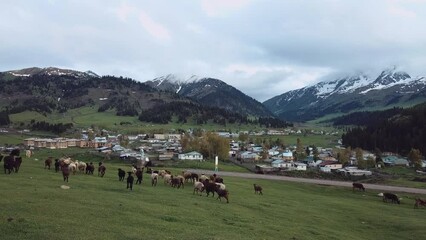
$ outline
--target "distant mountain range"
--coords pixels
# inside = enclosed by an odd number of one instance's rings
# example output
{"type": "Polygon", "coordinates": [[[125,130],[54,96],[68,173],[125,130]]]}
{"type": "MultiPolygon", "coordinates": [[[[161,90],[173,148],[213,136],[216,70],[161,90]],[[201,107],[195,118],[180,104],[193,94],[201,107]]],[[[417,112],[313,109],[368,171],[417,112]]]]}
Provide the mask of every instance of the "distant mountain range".
{"type": "Polygon", "coordinates": [[[95,73],[91,71],[82,72],[74,70],[66,69],[62,69],[53,67],[41,68],[35,67],[31,67],[33,68],[24,68],[26,69],[8,71],[3,73],[4,76],[10,75],[14,77],[27,77],[37,75],[58,76],[70,76],[78,78],[89,77],[94,77],[99,78],[100,76],[95,73]]]}
{"type": "Polygon", "coordinates": [[[378,77],[370,76],[361,73],[356,75],[318,83],[314,85],[295,90],[290,91],[265,101],[263,104],[277,116],[282,119],[289,121],[306,121],[316,119],[329,114],[344,113],[368,109],[381,109],[390,108],[394,106],[410,106],[420,102],[426,101],[426,81],[425,77],[412,77],[407,73],[393,68],[381,72],[378,77]]]}
{"type": "Polygon", "coordinates": [[[316,119],[331,114],[344,114],[355,111],[387,109],[396,106],[409,106],[426,101],[426,77],[412,77],[407,73],[394,68],[383,71],[377,76],[370,76],[362,73],[329,81],[320,82],[314,85],[290,91],[267,100],[262,104],[233,87],[218,79],[193,76],[187,79],[182,79],[172,75],[163,76],[143,83],[127,78],[108,76],[102,77],[91,71],[83,72],[52,67],[46,68],[34,68],[0,72],[0,111],[6,109],[10,112],[17,112],[28,108],[65,111],[79,106],[96,105],[103,111],[115,109],[119,115],[136,115],[142,111],[164,104],[180,102],[187,104],[198,104],[202,106],[221,108],[233,113],[250,116],[267,117],[277,116],[281,119],[288,121],[306,121],[316,119]]]}
{"type": "MultiPolygon", "coordinates": [[[[29,68],[4,72],[0,72],[0,112],[3,124],[8,123],[8,115],[20,113],[27,111],[32,112],[37,112],[45,116],[55,113],[65,113],[72,109],[87,107],[98,112],[112,112],[119,116],[137,116],[140,121],[166,124],[171,122],[199,124],[214,123],[226,126],[226,124],[259,124],[265,126],[285,127],[289,124],[274,117],[263,105],[232,87],[219,80],[206,78],[192,81],[178,86],[179,82],[171,82],[167,80],[155,80],[156,84],[147,84],[128,78],[109,76],[100,76],[90,71],[84,72],[50,67],[48,68],[29,68]],[[169,89],[165,90],[158,87],[165,87],[167,82],[169,82],[169,89]],[[255,114],[260,118],[254,119],[249,116],[255,114]]],[[[34,122],[31,118],[23,120],[34,122]]]]}
{"type": "Polygon", "coordinates": [[[172,92],[187,97],[207,106],[217,107],[242,114],[265,117],[272,117],[273,115],[268,109],[259,102],[243,93],[239,90],[231,86],[220,80],[212,78],[200,78],[196,76],[193,76],[188,79],[180,79],[174,75],[168,75],[144,82],[153,88],[160,90],[172,92]]]}

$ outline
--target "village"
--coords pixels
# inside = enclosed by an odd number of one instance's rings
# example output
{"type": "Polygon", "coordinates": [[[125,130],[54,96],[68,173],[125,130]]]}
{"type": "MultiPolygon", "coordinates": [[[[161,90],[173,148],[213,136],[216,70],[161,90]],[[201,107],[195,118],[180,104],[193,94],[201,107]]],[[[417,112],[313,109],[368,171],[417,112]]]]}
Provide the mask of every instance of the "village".
{"type": "MultiPolygon", "coordinates": [[[[213,132],[221,137],[229,140],[228,159],[218,159],[222,161],[231,161],[236,164],[245,167],[254,172],[262,174],[273,174],[297,171],[314,171],[322,173],[336,173],[346,176],[358,176],[367,177],[372,175],[371,169],[380,168],[387,166],[401,166],[410,167],[410,162],[405,158],[390,152],[381,153],[378,162],[376,154],[358,149],[348,151],[337,141],[335,147],[305,146],[299,141],[295,144],[284,146],[280,143],[272,142],[265,144],[250,141],[251,137],[266,136],[302,135],[302,130],[284,129],[286,130],[269,130],[261,132],[250,132],[246,131],[237,133],[223,132],[213,132]],[[245,135],[244,141],[239,140],[241,135],[245,135]],[[347,159],[343,160],[343,154],[347,159]]],[[[102,130],[100,134],[94,135],[92,129],[88,129],[81,132],[81,138],[26,138],[23,143],[26,149],[46,148],[51,149],[60,149],[76,147],[92,149],[109,157],[114,156],[124,160],[138,160],[151,161],[155,164],[167,161],[212,161],[198,151],[187,151],[182,146],[181,142],[183,135],[193,133],[166,133],[127,135],[113,134],[106,130],[102,130]]],[[[313,134],[329,135],[338,133],[318,132],[313,132],[313,134]]],[[[421,167],[426,169],[426,160],[421,159],[421,167]]]]}

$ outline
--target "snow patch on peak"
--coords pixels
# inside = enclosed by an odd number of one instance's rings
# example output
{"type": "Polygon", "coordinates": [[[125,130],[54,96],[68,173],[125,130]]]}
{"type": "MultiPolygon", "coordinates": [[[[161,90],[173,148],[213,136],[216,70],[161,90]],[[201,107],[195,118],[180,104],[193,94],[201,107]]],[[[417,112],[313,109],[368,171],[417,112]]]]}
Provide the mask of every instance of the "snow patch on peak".
{"type": "Polygon", "coordinates": [[[89,70],[85,72],[87,75],[92,77],[99,78],[100,76],[94,72],[90,70],[89,70]]]}

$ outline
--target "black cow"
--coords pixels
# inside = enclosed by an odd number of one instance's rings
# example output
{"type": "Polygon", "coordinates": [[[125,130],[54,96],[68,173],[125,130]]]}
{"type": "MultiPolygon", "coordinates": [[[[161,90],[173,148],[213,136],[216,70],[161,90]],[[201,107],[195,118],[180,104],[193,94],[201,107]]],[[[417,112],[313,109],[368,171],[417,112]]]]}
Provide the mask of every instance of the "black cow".
{"type": "Polygon", "coordinates": [[[93,162],[91,162],[87,165],[86,170],[86,174],[91,175],[93,175],[95,169],[95,165],[94,167],[93,162]]]}
{"type": "Polygon", "coordinates": [[[208,197],[211,192],[213,196],[214,197],[215,192],[218,187],[215,182],[211,182],[207,179],[203,182],[204,186],[204,187],[206,191],[206,196],[208,197]]]}
{"type": "Polygon", "coordinates": [[[8,172],[8,174],[11,174],[11,171],[12,173],[15,165],[15,161],[14,156],[10,155],[5,157],[4,158],[4,173],[8,172]]]}
{"type": "Polygon", "coordinates": [[[120,168],[119,167],[118,172],[119,181],[124,181],[124,179],[126,172],[120,168]]]}
{"type": "Polygon", "coordinates": [[[400,201],[397,195],[392,193],[383,193],[383,202],[388,202],[390,199],[391,203],[395,203],[400,204],[400,201]]]}
{"type": "Polygon", "coordinates": [[[18,172],[22,163],[22,157],[15,157],[14,165],[14,169],[16,173],[18,172]]]}
{"type": "Polygon", "coordinates": [[[55,172],[58,172],[60,168],[60,164],[59,159],[55,159],[55,163],[54,164],[55,168],[55,172]]]}
{"type": "Polygon", "coordinates": [[[357,189],[361,190],[365,192],[365,188],[364,188],[363,184],[359,183],[354,183],[352,184],[353,186],[353,192],[356,188],[357,189]]]}
{"type": "Polygon", "coordinates": [[[129,189],[132,190],[133,185],[134,181],[134,177],[132,176],[132,172],[126,172],[128,173],[127,182],[127,189],[131,188],[129,189]]]}

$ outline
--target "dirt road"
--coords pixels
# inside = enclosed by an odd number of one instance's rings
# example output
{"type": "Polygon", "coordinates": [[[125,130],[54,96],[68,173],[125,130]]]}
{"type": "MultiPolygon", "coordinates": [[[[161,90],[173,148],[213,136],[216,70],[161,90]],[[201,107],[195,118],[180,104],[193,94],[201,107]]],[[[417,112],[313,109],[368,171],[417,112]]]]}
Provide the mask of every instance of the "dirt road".
{"type": "MultiPolygon", "coordinates": [[[[261,179],[274,180],[295,182],[334,186],[348,187],[352,188],[352,182],[337,181],[329,180],[315,179],[299,178],[283,176],[269,175],[257,174],[249,173],[229,172],[225,172],[221,171],[217,172],[205,170],[195,169],[189,169],[191,172],[200,173],[211,175],[215,173],[221,176],[228,176],[245,178],[256,179],[261,179]]],[[[370,184],[363,184],[366,189],[370,189],[382,191],[387,192],[402,192],[426,195],[426,189],[415,188],[401,187],[384,185],[370,184]]]]}

